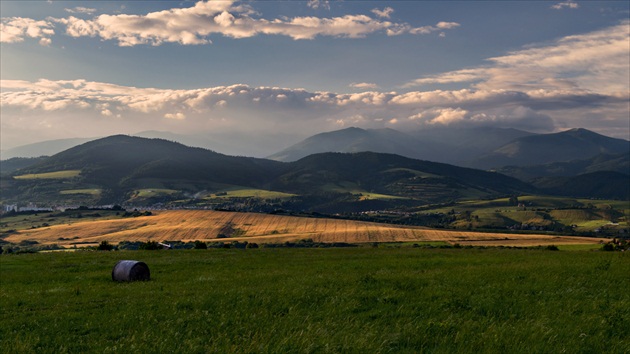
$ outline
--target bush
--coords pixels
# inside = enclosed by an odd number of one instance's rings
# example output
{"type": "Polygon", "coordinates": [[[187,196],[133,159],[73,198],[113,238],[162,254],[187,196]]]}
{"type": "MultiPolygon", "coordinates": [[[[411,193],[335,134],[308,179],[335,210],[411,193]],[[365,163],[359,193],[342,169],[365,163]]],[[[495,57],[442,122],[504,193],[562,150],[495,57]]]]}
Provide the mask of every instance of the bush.
{"type": "Polygon", "coordinates": [[[102,251],[110,251],[114,249],[115,247],[107,241],[103,241],[97,246],[97,250],[102,251]]]}
{"type": "Polygon", "coordinates": [[[206,249],[208,248],[206,243],[201,241],[195,241],[194,244],[194,249],[206,249]]]}
{"type": "Polygon", "coordinates": [[[158,242],[154,241],[149,241],[145,243],[142,243],[139,248],[139,249],[144,250],[158,250],[162,249],[162,247],[158,242]]]}
{"type": "Polygon", "coordinates": [[[626,251],[630,250],[630,244],[627,240],[614,238],[612,241],[608,242],[602,246],[602,250],[605,251],[626,251]]]}
{"type": "Polygon", "coordinates": [[[545,248],[548,250],[553,251],[557,251],[560,249],[555,245],[549,245],[545,248]]]}

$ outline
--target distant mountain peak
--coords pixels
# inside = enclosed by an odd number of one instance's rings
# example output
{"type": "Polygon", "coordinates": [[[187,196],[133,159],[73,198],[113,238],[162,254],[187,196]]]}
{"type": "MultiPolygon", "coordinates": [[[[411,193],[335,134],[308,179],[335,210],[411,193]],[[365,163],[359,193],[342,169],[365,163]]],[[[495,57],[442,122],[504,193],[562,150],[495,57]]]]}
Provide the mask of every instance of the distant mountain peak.
{"type": "Polygon", "coordinates": [[[504,166],[530,166],[546,164],[556,162],[568,162],[572,160],[582,160],[592,158],[600,154],[620,154],[630,152],[630,143],[626,140],[613,138],[582,128],[576,128],[556,133],[526,136],[515,140],[474,161],[474,166],[480,168],[492,168],[504,166]]]}

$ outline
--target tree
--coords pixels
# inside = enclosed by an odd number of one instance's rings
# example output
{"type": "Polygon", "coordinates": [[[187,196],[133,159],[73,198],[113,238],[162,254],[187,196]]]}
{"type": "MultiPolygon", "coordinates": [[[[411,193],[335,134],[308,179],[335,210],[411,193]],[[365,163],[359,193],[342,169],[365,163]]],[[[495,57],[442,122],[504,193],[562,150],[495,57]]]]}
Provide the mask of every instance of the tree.
{"type": "Polygon", "coordinates": [[[207,244],[205,242],[199,241],[195,241],[195,244],[194,249],[207,249],[207,244]]]}
{"type": "Polygon", "coordinates": [[[111,244],[107,241],[101,241],[101,243],[97,246],[97,250],[102,251],[110,251],[114,249],[114,245],[111,244]]]}

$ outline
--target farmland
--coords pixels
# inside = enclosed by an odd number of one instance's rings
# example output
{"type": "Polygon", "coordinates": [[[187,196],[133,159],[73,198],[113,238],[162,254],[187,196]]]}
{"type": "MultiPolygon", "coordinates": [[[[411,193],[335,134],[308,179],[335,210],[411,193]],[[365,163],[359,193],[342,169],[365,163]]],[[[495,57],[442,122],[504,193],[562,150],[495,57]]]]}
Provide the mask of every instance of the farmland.
{"type": "Polygon", "coordinates": [[[32,220],[35,224],[29,227],[28,219],[17,217],[3,219],[3,230],[15,230],[4,237],[4,241],[16,244],[25,241],[35,241],[44,245],[57,244],[64,247],[71,247],[75,245],[96,245],[103,241],[114,243],[125,241],[222,241],[244,241],[260,243],[296,241],[303,239],[311,239],[316,242],[370,243],[375,242],[442,242],[465,245],[510,246],[526,246],[576,244],[597,244],[605,240],[597,238],[528,234],[488,233],[470,231],[452,231],[407,226],[324,218],[313,218],[250,213],[227,212],[203,210],[174,210],[172,211],[157,211],[148,216],[141,216],[126,218],[118,217],[111,212],[85,218],[64,218],[60,220],[37,215],[38,221],[32,220]],[[43,220],[48,220],[44,226],[43,220]]]}
{"type": "Polygon", "coordinates": [[[0,256],[0,351],[5,353],[134,352],[324,352],[389,352],[406,353],[429,352],[572,352],[622,353],[630,351],[630,340],[627,331],[630,326],[630,259],[627,254],[590,251],[557,252],[526,249],[469,249],[365,248],[335,249],[226,249],[175,251],[64,252],[0,256]],[[152,281],[135,283],[113,283],[109,273],[119,259],[137,259],[146,262],[151,270],[152,281]]]}
{"type": "Polygon", "coordinates": [[[33,174],[28,174],[15,176],[14,178],[20,180],[30,180],[53,179],[67,179],[79,176],[81,172],[80,170],[63,170],[61,171],[57,171],[45,173],[33,174]]]}

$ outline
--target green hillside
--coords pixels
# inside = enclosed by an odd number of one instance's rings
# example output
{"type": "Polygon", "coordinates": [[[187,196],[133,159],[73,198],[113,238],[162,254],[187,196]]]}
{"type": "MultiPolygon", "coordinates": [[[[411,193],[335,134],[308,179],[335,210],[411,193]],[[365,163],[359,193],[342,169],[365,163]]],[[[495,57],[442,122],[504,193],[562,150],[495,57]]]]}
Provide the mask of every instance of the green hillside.
{"type": "Polygon", "coordinates": [[[75,205],[124,204],[142,205],[169,204],[178,206],[223,208],[254,211],[272,211],[278,208],[292,210],[332,213],[412,207],[468,200],[491,199],[501,197],[545,192],[549,194],[628,200],[628,176],[612,172],[581,176],[574,178],[536,180],[536,187],[503,174],[408,158],[397,155],[371,152],[314,154],[290,163],[254,158],[228,156],[204,149],[188,147],[171,141],[118,135],[85,143],[0,177],[2,204],[75,205]]]}
{"type": "Polygon", "coordinates": [[[352,154],[333,153],[315,154],[290,164],[292,168],[276,180],[273,185],[277,189],[288,190],[296,193],[310,190],[325,192],[333,186],[340,190],[347,186],[348,192],[359,189],[367,193],[376,193],[404,197],[431,203],[450,200],[473,199],[495,195],[519,193],[535,190],[531,186],[516,179],[495,173],[458,167],[450,165],[406,158],[398,155],[364,152],[352,154]]]}
{"type": "Polygon", "coordinates": [[[189,147],[161,139],[149,139],[119,135],[92,141],[57,154],[34,165],[19,170],[2,178],[3,202],[28,201],[38,203],[81,203],[96,204],[129,202],[147,204],[189,200],[198,198],[213,199],[210,203],[220,205],[225,203],[226,193],[233,198],[262,198],[273,199],[277,196],[326,196],[328,202],[339,202],[341,198],[351,203],[363,202],[364,206],[384,200],[388,203],[431,203],[530,192],[535,188],[513,178],[494,173],[411,159],[392,154],[362,153],[347,154],[327,153],[312,155],[295,162],[287,163],[255,158],[226,156],[206,149],[189,147]]]}
{"type": "Polygon", "coordinates": [[[582,174],[604,171],[612,171],[625,174],[630,175],[630,153],[622,154],[600,154],[592,158],[575,160],[567,162],[557,162],[545,164],[526,166],[507,166],[497,169],[497,172],[517,178],[526,181],[541,177],[570,177],[582,174]]]}

